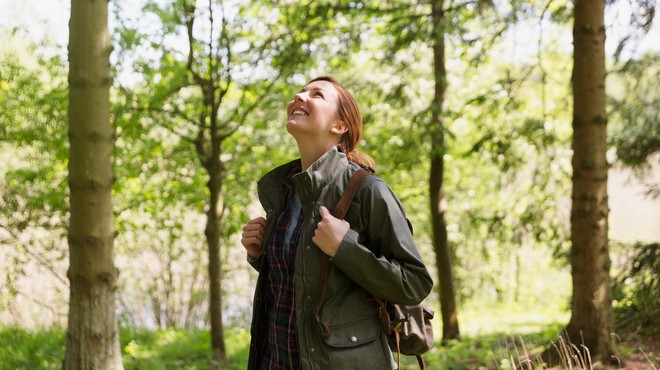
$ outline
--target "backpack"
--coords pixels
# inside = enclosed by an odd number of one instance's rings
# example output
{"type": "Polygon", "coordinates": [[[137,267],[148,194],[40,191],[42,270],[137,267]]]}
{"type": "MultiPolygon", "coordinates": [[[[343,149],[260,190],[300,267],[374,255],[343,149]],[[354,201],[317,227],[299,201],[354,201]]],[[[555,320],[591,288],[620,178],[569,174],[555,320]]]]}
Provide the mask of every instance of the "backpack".
{"type": "MultiPolygon", "coordinates": [[[[389,346],[392,351],[396,351],[398,355],[397,364],[399,369],[401,354],[415,356],[421,369],[425,369],[425,365],[421,355],[425,353],[432,348],[434,339],[431,321],[434,316],[434,311],[422,304],[411,306],[394,304],[373,296],[372,300],[377,307],[380,323],[387,336],[389,346]]],[[[362,168],[353,174],[345,190],[332,213],[335,218],[343,219],[355,194],[364,180],[373,173],[368,170],[362,168]]],[[[325,254],[321,261],[321,295],[316,311],[316,317],[323,334],[329,334],[329,327],[320,318],[320,314],[327,284],[327,279],[330,263],[329,257],[325,254]]]]}

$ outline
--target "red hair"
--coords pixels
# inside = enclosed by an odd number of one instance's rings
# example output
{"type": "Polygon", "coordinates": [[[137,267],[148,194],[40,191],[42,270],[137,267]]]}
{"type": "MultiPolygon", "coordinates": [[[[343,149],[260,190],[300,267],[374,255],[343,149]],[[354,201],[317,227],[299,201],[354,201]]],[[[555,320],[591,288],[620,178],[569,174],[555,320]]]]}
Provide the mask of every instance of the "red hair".
{"type": "Polygon", "coordinates": [[[328,76],[320,76],[311,80],[309,83],[317,81],[325,81],[331,83],[335,88],[338,94],[338,109],[339,119],[346,124],[347,130],[340,139],[339,149],[347,155],[349,161],[355,162],[367,167],[375,168],[375,161],[369,156],[356,150],[355,148],[361,137],[362,133],[362,116],[357,102],[350,92],[346,89],[336,80],[332,77],[328,76]]]}

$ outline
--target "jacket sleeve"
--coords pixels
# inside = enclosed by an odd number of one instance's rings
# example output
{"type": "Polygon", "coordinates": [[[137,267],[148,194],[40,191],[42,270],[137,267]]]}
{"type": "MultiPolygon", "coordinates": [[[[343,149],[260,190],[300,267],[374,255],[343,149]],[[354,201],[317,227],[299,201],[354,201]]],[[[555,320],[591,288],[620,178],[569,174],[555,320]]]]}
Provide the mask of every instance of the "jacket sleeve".
{"type": "Polygon", "coordinates": [[[247,257],[247,262],[258,272],[260,272],[263,255],[263,253],[261,256],[254,258],[256,257],[251,257],[250,255],[246,253],[247,257]]]}
{"type": "Polygon", "coordinates": [[[397,304],[414,305],[420,303],[431,291],[433,282],[414,241],[411,229],[400,202],[394,193],[384,181],[377,179],[357,192],[360,203],[360,217],[362,217],[364,238],[352,227],[344,237],[335,256],[332,260],[334,265],[373,295],[397,304]],[[370,245],[359,244],[361,239],[370,245]]]}

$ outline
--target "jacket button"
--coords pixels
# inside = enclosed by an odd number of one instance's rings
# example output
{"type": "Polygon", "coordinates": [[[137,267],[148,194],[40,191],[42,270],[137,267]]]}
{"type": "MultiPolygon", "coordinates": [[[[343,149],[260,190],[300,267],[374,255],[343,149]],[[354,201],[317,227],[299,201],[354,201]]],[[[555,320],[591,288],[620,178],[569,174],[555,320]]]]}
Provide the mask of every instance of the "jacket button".
{"type": "Polygon", "coordinates": [[[310,352],[315,352],[315,348],[311,347],[313,348],[310,348],[310,352]]]}
{"type": "Polygon", "coordinates": [[[351,339],[350,337],[351,342],[357,342],[357,337],[355,336],[351,336],[351,339]]]}

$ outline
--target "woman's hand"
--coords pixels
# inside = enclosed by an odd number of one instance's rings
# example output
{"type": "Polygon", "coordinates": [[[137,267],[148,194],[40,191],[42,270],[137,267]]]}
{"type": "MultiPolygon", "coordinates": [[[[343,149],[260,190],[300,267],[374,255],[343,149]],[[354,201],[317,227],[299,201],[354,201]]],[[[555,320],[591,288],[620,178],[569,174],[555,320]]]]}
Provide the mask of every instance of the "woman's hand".
{"type": "Polygon", "coordinates": [[[338,249],[340,244],[350,227],[349,223],[341,219],[335,218],[326,207],[320,205],[319,210],[322,219],[318,224],[318,225],[312,240],[325,254],[331,257],[334,257],[338,249]]]}
{"type": "Polygon", "coordinates": [[[262,217],[258,217],[251,220],[243,227],[241,242],[250,257],[255,258],[260,257],[264,251],[264,237],[266,220],[262,217]]]}

